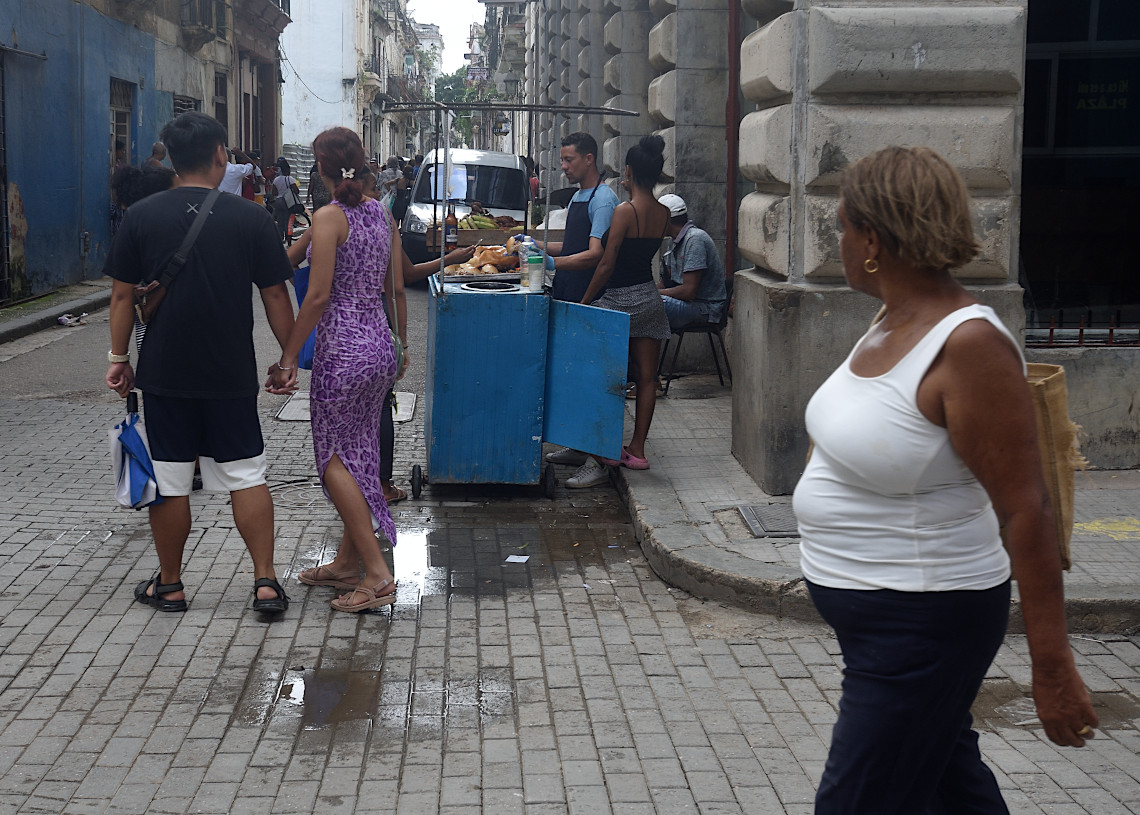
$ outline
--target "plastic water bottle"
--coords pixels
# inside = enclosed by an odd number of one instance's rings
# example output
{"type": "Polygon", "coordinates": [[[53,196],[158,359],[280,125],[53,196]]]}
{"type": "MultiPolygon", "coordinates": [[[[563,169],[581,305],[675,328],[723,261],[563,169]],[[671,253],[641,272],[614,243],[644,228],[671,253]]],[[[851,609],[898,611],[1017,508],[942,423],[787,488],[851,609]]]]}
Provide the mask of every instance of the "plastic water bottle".
{"type": "Polygon", "coordinates": [[[519,261],[520,283],[520,287],[525,290],[529,290],[529,270],[528,262],[530,251],[533,247],[527,244],[527,236],[522,236],[516,243],[516,251],[519,261]]]}
{"type": "Polygon", "coordinates": [[[520,275],[520,285],[525,286],[528,292],[538,293],[543,291],[543,255],[530,236],[523,236],[520,242],[519,249],[520,275]]]}

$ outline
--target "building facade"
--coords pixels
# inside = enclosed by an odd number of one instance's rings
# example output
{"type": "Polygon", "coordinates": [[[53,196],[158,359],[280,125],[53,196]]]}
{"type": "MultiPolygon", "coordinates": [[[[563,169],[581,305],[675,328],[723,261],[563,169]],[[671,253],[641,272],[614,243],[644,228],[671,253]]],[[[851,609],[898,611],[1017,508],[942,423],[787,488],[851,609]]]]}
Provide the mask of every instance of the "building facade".
{"type": "MultiPolygon", "coordinates": [[[[367,153],[383,160],[392,155],[408,155],[418,150],[422,136],[418,116],[393,107],[393,103],[421,100],[427,95],[428,81],[421,69],[421,48],[416,22],[409,16],[405,0],[292,0],[295,23],[281,38],[286,67],[283,87],[284,121],[283,140],[289,147],[288,154],[300,160],[309,159],[311,142],[320,131],[335,126],[344,126],[359,134],[367,153]]],[[[437,27],[433,35],[443,50],[437,27]]]]}
{"type": "Polygon", "coordinates": [[[588,129],[602,142],[602,164],[611,176],[620,173],[627,147],[647,131],[661,133],[667,144],[665,177],[659,191],[682,194],[698,222],[720,240],[735,287],[734,317],[730,324],[734,380],[733,451],[762,487],[776,494],[789,492],[801,474],[808,441],[802,419],[807,400],[865,329],[877,304],[845,287],[838,251],[837,186],[844,167],[887,144],[931,146],[957,167],[969,186],[982,254],[957,274],[964,284],[1034,346],[1053,324],[1087,343],[1130,336],[1133,348],[1029,348],[1029,357],[1066,364],[1075,421],[1084,426],[1086,456],[1099,467],[1140,467],[1139,376],[1140,297],[1124,231],[1137,212],[1140,123],[1133,93],[1140,79],[1140,18],[1130,0],[938,0],[552,0],[509,9],[525,19],[525,53],[521,59],[504,48],[500,74],[516,74],[529,103],[603,105],[639,112],[638,118],[542,115],[533,118],[535,154],[556,161],[558,140],[569,130],[588,129]]]}
{"type": "Polygon", "coordinates": [[[122,162],[137,164],[148,155],[164,124],[181,112],[197,109],[215,116],[227,127],[231,145],[275,154],[280,138],[276,55],[278,36],[289,22],[288,0],[17,0],[0,5],[0,182],[3,244],[0,271],[0,305],[38,295],[62,286],[100,276],[111,236],[109,179],[116,163],[116,142],[123,146],[122,162]]]}

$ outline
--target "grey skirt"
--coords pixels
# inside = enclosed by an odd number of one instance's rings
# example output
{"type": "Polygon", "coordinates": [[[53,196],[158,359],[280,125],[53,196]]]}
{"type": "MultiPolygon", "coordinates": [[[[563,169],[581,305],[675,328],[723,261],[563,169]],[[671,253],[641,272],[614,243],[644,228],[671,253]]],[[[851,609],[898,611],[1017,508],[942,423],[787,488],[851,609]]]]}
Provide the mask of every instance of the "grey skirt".
{"type": "Polygon", "coordinates": [[[598,307],[627,313],[630,317],[630,338],[648,338],[666,341],[671,335],[667,317],[661,296],[655,284],[650,281],[645,283],[613,289],[608,289],[591,304],[598,307]]]}

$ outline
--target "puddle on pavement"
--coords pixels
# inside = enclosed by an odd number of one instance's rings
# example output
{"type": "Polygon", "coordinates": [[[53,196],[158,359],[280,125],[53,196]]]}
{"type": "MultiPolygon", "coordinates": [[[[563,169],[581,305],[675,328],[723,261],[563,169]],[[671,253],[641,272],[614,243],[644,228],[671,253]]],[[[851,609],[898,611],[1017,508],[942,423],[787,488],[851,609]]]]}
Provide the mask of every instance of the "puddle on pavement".
{"type": "MultiPolygon", "coordinates": [[[[261,724],[268,718],[300,718],[305,730],[319,730],[346,722],[368,721],[372,726],[426,736],[439,733],[449,720],[467,727],[513,715],[516,697],[509,672],[488,671],[478,676],[434,676],[417,683],[404,676],[386,683],[381,669],[385,649],[378,645],[375,655],[363,661],[368,669],[295,667],[281,673],[250,679],[236,715],[244,724],[261,724]]],[[[583,544],[561,533],[552,536],[553,547],[538,543],[546,539],[537,525],[443,530],[401,529],[396,547],[384,547],[384,554],[399,584],[399,600],[392,608],[378,610],[375,615],[415,613],[422,597],[456,594],[500,596],[509,588],[529,586],[531,578],[525,564],[505,564],[505,554],[531,549],[542,556],[535,558],[536,568],[545,568],[552,560],[577,557],[583,544]]],[[[340,528],[332,528],[318,541],[311,541],[297,561],[307,566],[330,559],[340,539],[340,528]]],[[[362,653],[352,654],[356,668],[360,668],[362,653]]]]}
{"type": "MultiPolygon", "coordinates": [[[[624,517],[609,499],[576,496],[556,514],[549,502],[514,500],[496,503],[480,492],[469,503],[420,508],[421,528],[401,528],[396,546],[382,549],[399,585],[397,601],[393,606],[365,614],[392,615],[392,619],[414,619],[422,598],[431,596],[498,597],[572,574],[586,582],[586,569],[628,559],[640,551],[624,517]],[[437,511],[448,516],[445,528],[431,528],[431,515],[437,511]],[[524,563],[507,563],[510,555],[527,557],[524,563]]],[[[336,659],[337,668],[311,668],[297,664],[283,672],[251,677],[237,711],[240,720],[253,725],[270,719],[300,719],[305,730],[320,730],[349,722],[363,722],[382,731],[403,731],[408,738],[435,733],[447,726],[477,726],[515,715],[517,699],[509,670],[487,670],[476,675],[454,676],[444,669],[425,679],[419,670],[411,676],[390,677],[385,670],[386,632],[377,630],[373,650],[365,654],[359,641],[349,659],[336,659]]],[[[320,537],[303,541],[294,568],[305,568],[330,560],[340,542],[341,526],[334,520],[320,537]]],[[[328,505],[317,484],[299,483],[277,488],[274,501],[300,508],[328,505]]]]}
{"type": "MultiPolygon", "coordinates": [[[[421,688],[405,680],[383,683],[381,671],[318,669],[288,669],[277,688],[275,697],[269,700],[277,717],[300,716],[304,730],[319,730],[343,723],[364,721],[390,729],[408,730],[415,729],[422,733],[438,732],[449,719],[471,726],[477,718],[487,722],[513,714],[515,698],[509,675],[491,671],[479,678],[467,676],[449,678],[445,684],[435,681],[425,682],[421,688]]],[[[248,705],[238,714],[243,723],[260,723],[268,711],[268,705],[258,712],[248,705]]]]}
{"type": "MultiPolygon", "coordinates": [[[[996,729],[1014,727],[1040,727],[1030,690],[1009,679],[999,679],[984,682],[971,711],[977,721],[996,729]]],[[[1090,692],[1092,704],[1100,720],[1100,729],[1137,726],[1140,722],[1140,702],[1126,691],[1112,692],[1090,692]]]]}
{"type": "Polygon", "coordinates": [[[319,729],[342,722],[374,719],[380,709],[380,672],[321,669],[288,671],[281,685],[277,698],[279,704],[301,707],[303,727],[308,730],[319,729]]]}
{"type": "MultiPolygon", "coordinates": [[[[424,529],[400,530],[396,547],[382,546],[381,551],[399,586],[399,605],[407,605],[425,594],[441,594],[446,587],[446,569],[429,565],[428,550],[429,531],[424,529]]],[[[299,570],[332,560],[340,541],[342,532],[339,524],[332,524],[320,541],[309,541],[299,555],[296,569],[299,570]]],[[[289,578],[295,581],[295,573],[289,578]]],[[[297,585],[302,591],[305,586],[297,585]]]]}

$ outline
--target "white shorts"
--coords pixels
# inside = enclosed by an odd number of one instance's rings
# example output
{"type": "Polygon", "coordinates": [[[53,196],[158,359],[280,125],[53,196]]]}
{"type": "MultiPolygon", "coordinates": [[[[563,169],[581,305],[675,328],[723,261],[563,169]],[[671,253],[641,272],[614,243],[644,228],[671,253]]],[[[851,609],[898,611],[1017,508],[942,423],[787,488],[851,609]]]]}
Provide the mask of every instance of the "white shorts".
{"type": "MultiPolygon", "coordinates": [[[[207,456],[200,456],[199,460],[204,490],[214,492],[232,492],[266,484],[266,456],[264,452],[256,457],[220,463],[207,456]]],[[[195,466],[194,462],[175,462],[153,461],[154,470],[160,495],[168,497],[186,496],[191,493],[195,466]]]]}

